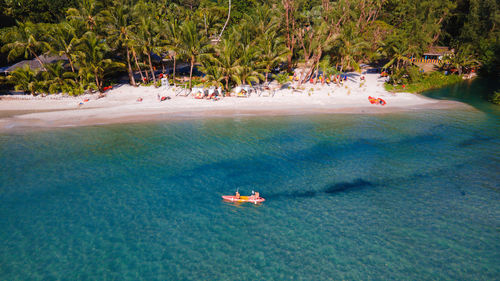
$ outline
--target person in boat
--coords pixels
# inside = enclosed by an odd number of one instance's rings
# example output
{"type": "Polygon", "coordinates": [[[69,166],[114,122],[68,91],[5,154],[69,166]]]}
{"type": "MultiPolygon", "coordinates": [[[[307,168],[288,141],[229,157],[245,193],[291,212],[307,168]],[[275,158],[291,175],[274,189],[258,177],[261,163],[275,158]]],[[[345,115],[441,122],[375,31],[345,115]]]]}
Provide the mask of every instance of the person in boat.
{"type": "Polygon", "coordinates": [[[260,196],[259,192],[252,191],[252,195],[249,197],[254,200],[260,198],[260,196]]]}
{"type": "Polygon", "coordinates": [[[235,195],[236,199],[239,199],[240,197],[240,195],[238,191],[237,190],[235,195]]]}

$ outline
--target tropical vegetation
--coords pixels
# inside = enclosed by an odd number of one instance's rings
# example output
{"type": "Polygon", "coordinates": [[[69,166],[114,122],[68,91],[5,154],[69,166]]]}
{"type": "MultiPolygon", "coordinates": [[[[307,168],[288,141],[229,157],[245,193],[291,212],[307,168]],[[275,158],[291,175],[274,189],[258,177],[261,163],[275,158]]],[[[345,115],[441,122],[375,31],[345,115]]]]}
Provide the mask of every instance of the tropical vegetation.
{"type": "Polygon", "coordinates": [[[458,81],[461,74],[479,68],[485,73],[498,75],[500,52],[500,6],[495,0],[423,0],[419,1],[399,0],[195,0],[182,1],[156,0],[23,0],[19,1],[1,0],[0,16],[6,19],[0,27],[1,64],[6,65],[22,59],[35,59],[39,64],[39,68],[22,67],[9,74],[7,81],[26,93],[53,93],[62,92],[75,95],[90,91],[101,91],[125,75],[131,85],[159,84],[158,75],[171,68],[170,82],[176,85],[183,84],[190,89],[194,83],[221,86],[228,90],[236,85],[269,82],[272,78],[284,83],[295,67],[300,66],[299,83],[304,83],[320,73],[331,74],[341,71],[359,70],[362,64],[375,62],[384,67],[392,74],[389,88],[396,90],[403,85],[418,83],[414,90],[418,91],[440,79],[447,82],[458,81]],[[459,75],[421,74],[410,59],[422,55],[429,47],[439,45],[448,46],[456,51],[442,60],[441,72],[453,69],[459,75]],[[40,57],[54,55],[64,58],[67,63],[46,64],[40,57]],[[186,81],[178,79],[180,72],[189,77],[186,81]],[[202,71],[204,77],[196,77],[202,71]]]}
{"type": "Polygon", "coordinates": [[[500,89],[496,91],[495,91],[490,95],[489,100],[493,103],[499,105],[500,103],[500,89]]]}
{"type": "Polygon", "coordinates": [[[416,67],[411,67],[408,71],[409,74],[404,76],[400,78],[398,83],[385,83],[385,89],[391,92],[407,92],[418,93],[426,90],[438,88],[464,81],[460,75],[447,75],[441,72],[435,72],[423,73],[416,67]]]}

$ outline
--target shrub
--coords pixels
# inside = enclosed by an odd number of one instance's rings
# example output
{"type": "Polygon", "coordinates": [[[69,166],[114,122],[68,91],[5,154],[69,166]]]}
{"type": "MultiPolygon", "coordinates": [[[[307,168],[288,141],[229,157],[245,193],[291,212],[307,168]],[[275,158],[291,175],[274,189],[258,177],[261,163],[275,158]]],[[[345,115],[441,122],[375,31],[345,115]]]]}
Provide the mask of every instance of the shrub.
{"type": "Polygon", "coordinates": [[[489,100],[491,102],[495,104],[500,105],[500,90],[496,91],[495,91],[490,95],[489,100]]]}
{"type": "Polygon", "coordinates": [[[387,91],[402,92],[422,92],[426,90],[443,87],[449,85],[457,83],[462,81],[462,77],[459,75],[445,75],[440,72],[433,72],[426,74],[421,73],[419,74],[408,74],[408,77],[402,78],[400,79],[401,83],[392,85],[388,83],[385,84],[385,88],[387,91]],[[414,80],[410,77],[414,75],[414,80]]]}
{"type": "Polygon", "coordinates": [[[282,85],[290,81],[289,76],[289,74],[285,72],[281,72],[280,74],[276,75],[275,74],[275,78],[280,85],[282,85]]]}
{"type": "Polygon", "coordinates": [[[7,76],[9,81],[14,84],[15,90],[20,90],[26,93],[35,94],[42,88],[38,73],[33,70],[31,70],[28,64],[24,65],[24,66],[13,71],[11,75],[7,76]]]}

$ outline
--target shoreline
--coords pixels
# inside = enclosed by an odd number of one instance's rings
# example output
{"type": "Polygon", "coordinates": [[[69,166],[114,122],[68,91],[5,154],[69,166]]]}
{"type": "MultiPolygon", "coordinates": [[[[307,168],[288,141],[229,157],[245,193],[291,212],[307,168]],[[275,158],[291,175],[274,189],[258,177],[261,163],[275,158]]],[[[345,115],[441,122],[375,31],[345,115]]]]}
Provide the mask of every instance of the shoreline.
{"type": "Polygon", "coordinates": [[[254,93],[249,98],[227,97],[218,101],[206,100],[197,100],[192,97],[176,96],[172,89],[148,87],[134,87],[127,85],[122,85],[108,92],[104,98],[97,99],[94,94],[78,97],[58,97],[26,99],[6,98],[0,100],[0,131],[21,130],[31,128],[45,128],[87,126],[126,123],[139,123],[151,121],[191,119],[248,116],[281,116],[327,114],[383,114],[438,109],[448,109],[469,106],[460,102],[434,99],[410,93],[390,93],[383,88],[383,80],[376,74],[367,74],[364,82],[359,80],[359,74],[352,74],[342,88],[335,85],[304,85],[304,89],[299,93],[290,89],[276,90],[274,96],[260,96],[254,93]],[[383,106],[368,103],[368,95],[386,100],[387,105],[383,106]],[[157,100],[158,95],[171,97],[171,99],[161,102],[157,100]],[[90,99],[81,106],[77,105],[85,99],[90,99]],[[143,102],[137,102],[138,97],[143,98],[143,102]]]}

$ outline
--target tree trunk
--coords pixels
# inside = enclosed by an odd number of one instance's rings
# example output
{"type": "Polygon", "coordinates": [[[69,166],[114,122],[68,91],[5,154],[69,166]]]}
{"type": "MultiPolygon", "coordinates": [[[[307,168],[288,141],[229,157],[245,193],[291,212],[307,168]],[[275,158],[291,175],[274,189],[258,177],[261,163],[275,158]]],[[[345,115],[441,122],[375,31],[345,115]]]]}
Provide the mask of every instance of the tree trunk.
{"type": "Polygon", "coordinates": [[[304,77],[307,65],[307,61],[306,60],[306,65],[305,63],[303,70],[302,68],[301,74],[299,80],[299,86],[301,86],[305,81],[305,77],[306,79],[305,75],[304,77]]]}
{"type": "MultiPolygon", "coordinates": [[[[315,55],[311,59],[307,58],[306,62],[306,66],[310,65],[312,66],[304,68],[303,73],[303,74],[306,73],[306,75],[302,78],[301,76],[301,80],[300,84],[301,84],[307,81],[311,77],[314,70],[314,66],[318,63],[315,62],[320,60],[317,58],[315,58],[319,55],[315,55]],[[311,62],[312,60],[312,64],[311,62]]],[[[321,56],[321,53],[320,52],[319,57],[321,56]]],[[[315,80],[316,82],[316,79],[315,80]]]]}
{"type": "MultiPolygon", "coordinates": [[[[146,68],[144,71],[146,80],[149,82],[150,81],[149,74],[148,70],[146,68]]],[[[146,65],[148,64],[144,61],[143,63],[146,65]]]]}
{"type": "MultiPolygon", "coordinates": [[[[309,69],[304,79],[304,82],[308,80],[312,75],[314,70],[314,66],[315,64],[313,60],[312,66],[309,69]]],[[[314,81],[314,85],[316,80],[316,78],[314,81]]]]}
{"type": "Polygon", "coordinates": [[[141,69],[137,59],[136,53],[134,48],[132,48],[132,52],[137,69],[138,68],[141,78],[141,83],[142,83],[146,82],[144,81],[144,77],[141,69]]]}
{"type": "MultiPolygon", "coordinates": [[[[73,60],[71,59],[71,55],[68,53],[65,54],[67,55],[70,65],[70,66],[72,70],[72,72],[77,74],[75,70],[73,60]]],[[[76,77],[75,75],[75,80],[78,84],[79,83],[80,77],[78,74],[76,77]]]]}
{"type": "Polygon", "coordinates": [[[205,34],[207,38],[209,38],[208,29],[206,18],[206,14],[204,12],[203,16],[204,20],[203,21],[205,30],[205,34]]]}
{"type": "Polygon", "coordinates": [[[306,82],[307,76],[306,70],[310,67],[308,67],[309,63],[309,56],[308,56],[305,51],[304,55],[307,57],[304,57],[305,63],[304,68],[302,69],[299,81],[299,86],[306,82]]]}
{"type": "Polygon", "coordinates": [[[219,39],[221,38],[222,34],[228,23],[230,18],[231,8],[231,0],[229,0],[229,4],[228,15],[227,19],[220,34],[219,35],[219,39]]]}
{"type": "Polygon", "coordinates": [[[226,85],[225,83],[226,91],[230,92],[229,91],[229,86],[228,88],[229,82],[229,78],[227,75],[225,78],[226,85]]]}
{"type": "MultiPolygon", "coordinates": [[[[318,80],[319,70],[319,62],[321,58],[322,52],[320,49],[319,52],[317,55],[317,57],[315,61],[316,72],[315,83],[313,84],[316,84],[318,80]]],[[[324,77],[324,72],[323,75],[324,77]]]]}
{"type": "Polygon", "coordinates": [[[98,87],[99,92],[103,93],[102,88],[100,84],[100,82],[98,76],[97,70],[94,70],[94,73],[97,87],[98,87]]]}
{"type": "Polygon", "coordinates": [[[294,31],[293,7],[292,8],[293,2],[294,1],[290,1],[282,0],[282,3],[285,10],[285,14],[286,36],[286,45],[289,50],[290,50],[290,54],[287,57],[287,68],[288,72],[292,72],[292,61],[294,45],[294,40],[292,32],[294,31]],[[290,32],[290,22],[292,22],[292,29],[290,32]]]}
{"type": "Polygon", "coordinates": [[[68,53],[66,53],[67,58],[68,56],[68,61],[69,61],[72,72],[75,73],[74,65],[72,59],[71,60],[71,55],[68,53]]]}
{"type": "Polygon", "coordinates": [[[153,81],[156,87],[156,80],[154,70],[152,64],[150,53],[148,51],[147,55],[149,63],[151,73],[153,80],[153,81]]]}
{"type": "Polygon", "coordinates": [[[173,85],[176,86],[176,75],[175,77],[176,71],[176,54],[174,54],[173,59],[174,59],[173,66],[173,85]]]}
{"type": "Polygon", "coordinates": [[[288,55],[287,60],[287,70],[290,74],[292,70],[292,55],[288,55]]]}
{"type": "Polygon", "coordinates": [[[33,52],[29,47],[29,51],[34,55],[36,59],[40,64],[43,71],[47,71],[47,70],[44,65],[40,58],[39,59],[39,55],[38,57],[35,52],[33,52]]]}
{"type": "Polygon", "coordinates": [[[127,57],[127,62],[129,78],[130,84],[135,87],[136,87],[136,85],[132,69],[130,59],[130,51],[127,45],[126,49],[127,57]]]}
{"type": "Polygon", "coordinates": [[[194,60],[195,60],[194,56],[191,56],[190,74],[189,81],[189,88],[191,91],[192,87],[191,89],[192,79],[192,73],[194,65],[194,60]]]}
{"type": "Polygon", "coordinates": [[[319,73],[319,67],[317,63],[316,65],[316,70],[314,84],[316,85],[318,81],[319,73]]]}

